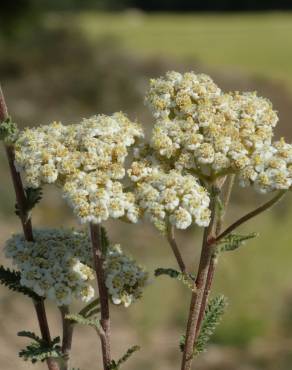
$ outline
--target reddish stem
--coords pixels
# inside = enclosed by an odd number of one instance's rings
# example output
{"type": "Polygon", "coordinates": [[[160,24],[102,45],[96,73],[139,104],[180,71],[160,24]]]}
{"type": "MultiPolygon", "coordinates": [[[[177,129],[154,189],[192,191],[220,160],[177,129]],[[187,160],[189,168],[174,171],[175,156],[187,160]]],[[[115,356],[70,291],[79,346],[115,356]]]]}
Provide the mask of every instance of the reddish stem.
{"type": "MultiPolygon", "coordinates": [[[[33,233],[31,220],[28,216],[26,212],[26,198],[23,185],[20,174],[17,171],[14,164],[14,159],[15,159],[13,147],[9,145],[5,145],[5,148],[10,170],[12,180],[15,192],[17,205],[25,239],[28,241],[33,241],[33,233]]],[[[45,301],[41,300],[33,303],[35,308],[41,333],[43,339],[50,345],[51,340],[44,302],[45,301]]],[[[0,85],[0,124],[4,121],[9,118],[8,111],[5,101],[5,99],[0,85]]],[[[47,359],[48,370],[60,370],[59,366],[56,360],[52,358],[47,359]]]]}
{"type": "Polygon", "coordinates": [[[101,345],[102,349],[103,363],[104,370],[109,370],[111,365],[111,357],[110,334],[110,324],[109,301],[107,288],[105,284],[105,278],[103,264],[104,266],[104,259],[102,251],[101,242],[101,226],[94,224],[90,224],[90,229],[92,245],[94,265],[96,273],[97,280],[99,292],[101,313],[101,319],[100,321],[103,331],[102,335],[100,335],[101,345]]]}

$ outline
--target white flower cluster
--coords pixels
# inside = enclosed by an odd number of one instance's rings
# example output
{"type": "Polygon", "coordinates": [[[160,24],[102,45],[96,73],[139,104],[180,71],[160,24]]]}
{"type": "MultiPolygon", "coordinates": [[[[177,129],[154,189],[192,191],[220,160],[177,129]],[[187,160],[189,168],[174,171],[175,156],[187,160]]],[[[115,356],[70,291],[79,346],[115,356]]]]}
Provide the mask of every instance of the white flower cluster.
{"type": "Polygon", "coordinates": [[[36,188],[45,183],[56,183],[63,187],[65,197],[79,218],[81,222],[93,222],[98,223],[110,217],[121,217],[125,215],[133,222],[137,222],[137,212],[132,195],[125,192],[120,181],[125,177],[125,160],[128,154],[129,147],[133,146],[135,141],[143,137],[143,131],[139,125],[131,121],[122,113],[116,113],[111,116],[100,115],[85,119],[79,124],[65,126],[60,123],[55,123],[45,126],[25,130],[21,132],[15,146],[15,162],[18,169],[23,171],[24,178],[28,186],[36,188]]]}
{"type": "Polygon", "coordinates": [[[271,145],[267,145],[256,150],[252,153],[250,164],[241,171],[239,178],[240,184],[244,187],[253,184],[258,191],[258,192],[265,193],[277,190],[282,190],[289,189],[292,184],[292,145],[285,143],[284,139],[279,140],[271,145]]]}
{"type": "Polygon", "coordinates": [[[29,242],[24,239],[23,235],[17,234],[12,236],[6,243],[5,249],[6,257],[11,258],[13,262],[19,270],[21,275],[21,285],[31,289],[40,296],[54,300],[58,306],[69,305],[74,298],[86,302],[93,298],[94,292],[91,282],[94,278],[94,273],[93,268],[89,267],[92,263],[90,242],[88,237],[85,233],[71,230],[54,229],[34,230],[35,242],[29,242]]]}
{"type": "MultiPolygon", "coordinates": [[[[150,87],[146,100],[152,111],[156,120],[152,134],[151,144],[159,159],[172,164],[174,168],[213,179],[218,176],[230,173],[239,174],[241,178],[248,179],[250,184],[255,184],[256,189],[262,191],[268,191],[280,188],[289,188],[290,182],[288,178],[290,159],[285,159],[286,167],[283,163],[274,171],[269,171],[266,175],[270,180],[265,180],[262,174],[262,181],[254,174],[260,172],[255,160],[258,156],[268,158],[270,152],[277,152],[279,144],[272,144],[273,130],[277,123],[278,117],[271,104],[267,99],[259,97],[254,93],[223,93],[208,76],[191,73],[182,74],[175,72],[168,72],[164,78],[151,80],[150,87]],[[253,172],[252,176],[247,176],[247,172],[253,172]],[[255,181],[257,177],[259,181],[255,181]]],[[[280,157],[288,158],[291,151],[291,144],[285,144],[280,157]]],[[[265,170],[269,167],[269,163],[265,163],[265,170]]]]}
{"type": "Polygon", "coordinates": [[[127,307],[134,301],[142,296],[143,289],[148,282],[148,273],[138,265],[136,263],[133,259],[125,255],[122,251],[120,245],[116,244],[108,249],[106,260],[104,266],[106,274],[106,284],[112,302],[117,305],[122,304],[127,307]]]}
{"type": "Polygon", "coordinates": [[[208,226],[210,219],[210,211],[208,207],[210,200],[207,192],[203,187],[199,185],[195,177],[191,175],[184,175],[176,170],[171,170],[167,172],[156,166],[149,167],[149,163],[140,161],[141,162],[133,162],[131,169],[128,172],[132,181],[136,183],[136,195],[137,203],[158,229],[165,230],[169,222],[179,229],[186,229],[194,222],[201,226],[208,226]]]}

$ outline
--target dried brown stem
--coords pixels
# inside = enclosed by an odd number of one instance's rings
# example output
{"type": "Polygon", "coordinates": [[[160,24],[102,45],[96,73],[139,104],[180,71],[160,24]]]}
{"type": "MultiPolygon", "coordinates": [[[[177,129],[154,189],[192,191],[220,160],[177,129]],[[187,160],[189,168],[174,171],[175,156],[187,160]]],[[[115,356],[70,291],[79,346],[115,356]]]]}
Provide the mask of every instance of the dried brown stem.
{"type": "Polygon", "coordinates": [[[103,267],[104,259],[101,246],[101,227],[98,225],[90,224],[90,229],[92,245],[94,264],[99,292],[101,313],[101,318],[100,323],[104,333],[100,336],[102,351],[103,360],[103,364],[104,370],[109,370],[111,363],[111,357],[110,334],[110,321],[109,304],[109,300],[107,288],[105,284],[105,278],[104,271],[103,267]]]}
{"type": "MultiPolygon", "coordinates": [[[[33,241],[33,235],[31,219],[27,215],[25,207],[26,202],[26,198],[23,185],[20,174],[17,171],[14,164],[14,151],[13,147],[9,145],[5,145],[5,148],[10,170],[12,180],[16,197],[17,206],[18,206],[19,213],[24,235],[27,241],[33,241]]],[[[37,316],[40,329],[42,337],[49,345],[51,341],[49,328],[44,304],[44,300],[38,302],[34,302],[34,305],[37,316]]],[[[9,118],[8,111],[4,96],[0,85],[0,124],[8,118],[9,118]]],[[[51,370],[59,370],[59,366],[56,360],[50,357],[47,361],[48,369],[51,370]]]]}

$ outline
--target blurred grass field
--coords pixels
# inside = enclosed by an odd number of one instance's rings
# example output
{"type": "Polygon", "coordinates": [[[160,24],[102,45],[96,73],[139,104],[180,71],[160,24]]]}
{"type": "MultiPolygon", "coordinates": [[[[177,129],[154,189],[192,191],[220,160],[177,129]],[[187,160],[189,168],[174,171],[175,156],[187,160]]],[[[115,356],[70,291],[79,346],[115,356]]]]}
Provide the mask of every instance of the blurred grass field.
{"type": "MultiPolygon", "coordinates": [[[[54,119],[75,122],[91,114],[124,110],[144,124],[147,130],[151,130],[151,118],[143,104],[143,97],[149,78],[159,75],[170,69],[193,70],[208,73],[225,88],[259,90],[260,94],[270,96],[281,117],[279,135],[285,134],[291,142],[292,86],[292,13],[209,15],[148,15],[133,10],[121,13],[46,14],[41,23],[41,32],[33,32],[5,50],[0,46],[0,73],[11,114],[20,125],[45,124],[54,119]]],[[[219,346],[224,358],[218,357],[216,347],[200,360],[200,369],[225,370],[290,370],[292,327],[292,236],[291,232],[292,202],[289,196],[268,213],[247,224],[240,232],[258,231],[260,236],[235,253],[227,253],[219,259],[214,293],[223,293],[229,298],[229,307],[214,339],[215,345],[219,346]],[[216,367],[212,366],[212,358],[217,359],[216,367]],[[282,348],[279,353],[275,342],[282,348]]],[[[145,298],[127,311],[114,309],[114,321],[118,328],[115,338],[115,353],[120,354],[126,347],[136,341],[146,348],[129,365],[129,369],[157,370],[151,359],[154,355],[162,358],[159,370],[174,369],[179,360],[178,339],[185,326],[185,313],[189,304],[185,287],[161,277],[146,289],[145,298]]],[[[175,267],[175,262],[163,238],[151,227],[145,223],[135,226],[109,223],[109,232],[114,242],[119,242],[140,261],[145,263],[151,272],[158,267],[175,267]]],[[[63,226],[76,224],[69,211],[58,196],[47,188],[45,198],[34,214],[35,225],[63,226]]],[[[13,213],[13,195],[8,187],[10,183],[3,151],[1,155],[0,210],[1,242],[18,226],[13,213]]],[[[16,323],[23,315],[21,322],[27,330],[31,324],[28,303],[20,313],[21,300],[1,289],[4,306],[0,306],[1,330],[6,333],[12,327],[18,330],[16,323]],[[4,316],[8,307],[11,317],[4,316]]],[[[227,224],[267,198],[236,189],[227,224]]],[[[185,258],[193,267],[200,252],[198,228],[178,235],[185,258]]],[[[3,337],[1,344],[5,358],[5,370],[30,368],[15,359],[11,366],[10,359],[22,343],[10,332],[8,342],[3,337]]],[[[75,364],[83,370],[90,370],[96,354],[83,354],[84,344],[80,338],[76,343],[82,354],[75,364]]],[[[86,330],[82,330],[83,340],[87,338],[86,330]]]]}
{"type": "MultiPolygon", "coordinates": [[[[207,65],[234,69],[238,72],[242,71],[270,78],[278,78],[292,85],[292,17],[292,13],[234,14],[225,15],[220,14],[196,15],[198,14],[181,15],[161,14],[147,15],[134,10],[119,14],[86,14],[78,15],[75,20],[90,38],[94,40],[98,37],[108,35],[118,38],[123,47],[132,52],[144,55],[160,55],[182,59],[187,58],[194,58],[207,65]]],[[[67,22],[72,21],[71,16],[67,22]]]]}

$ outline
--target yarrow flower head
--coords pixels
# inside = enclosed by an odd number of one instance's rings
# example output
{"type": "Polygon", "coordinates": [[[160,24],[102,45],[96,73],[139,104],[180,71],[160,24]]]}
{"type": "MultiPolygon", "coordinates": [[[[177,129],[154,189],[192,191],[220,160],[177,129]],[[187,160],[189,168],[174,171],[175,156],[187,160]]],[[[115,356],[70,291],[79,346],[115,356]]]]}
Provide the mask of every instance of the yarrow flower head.
{"type": "MultiPolygon", "coordinates": [[[[273,130],[279,120],[269,101],[256,95],[256,93],[225,93],[207,76],[202,74],[169,72],[164,78],[159,78],[150,82],[150,88],[146,98],[146,102],[152,110],[155,120],[151,141],[151,145],[154,150],[159,161],[166,163],[176,169],[194,174],[205,179],[211,179],[231,173],[238,174],[240,178],[249,181],[241,181],[241,184],[253,184],[257,190],[266,191],[290,187],[289,170],[290,159],[286,158],[278,172],[268,171],[269,185],[262,174],[262,181],[254,172],[260,172],[255,167],[255,158],[262,157],[268,157],[271,152],[277,152],[278,143],[272,144],[273,130]],[[256,176],[259,181],[254,181],[256,176]]],[[[291,151],[290,144],[285,144],[285,155],[291,151]]],[[[267,162],[265,168],[270,167],[267,162]]]]}
{"type": "Polygon", "coordinates": [[[137,222],[137,214],[132,195],[124,191],[121,181],[125,175],[125,162],[129,149],[135,142],[143,137],[143,131],[139,125],[131,121],[122,113],[116,113],[111,116],[100,115],[85,119],[79,124],[65,126],[55,122],[50,125],[24,130],[19,136],[15,146],[15,162],[19,170],[23,171],[24,178],[28,186],[36,188],[45,183],[56,183],[62,187],[66,198],[81,222],[91,222],[98,223],[110,217],[116,218],[126,216],[132,222],[137,222]]]}
{"type": "Polygon", "coordinates": [[[148,273],[131,258],[123,253],[120,245],[116,244],[108,249],[104,266],[106,274],[106,284],[112,303],[119,305],[122,304],[127,307],[133,302],[141,297],[144,289],[148,282],[148,273]]]}
{"type": "Polygon", "coordinates": [[[264,193],[270,192],[276,190],[282,190],[289,189],[292,184],[292,145],[286,143],[283,137],[281,140],[273,143],[273,145],[269,145],[256,149],[251,156],[250,164],[240,172],[239,177],[240,184],[244,187],[245,186],[253,185],[259,192],[264,193]]]}
{"type": "Polygon", "coordinates": [[[35,240],[31,242],[26,241],[22,235],[18,234],[12,236],[6,243],[5,249],[6,257],[11,258],[14,264],[19,269],[21,276],[21,285],[31,289],[40,296],[54,300],[58,306],[68,305],[75,299],[86,302],[92,299],[94,295],[94,289],[92,285],[92,280],[94,280],[94,272],[91,266],[92,262],[90,241],[87,235],[83,232],[71,230],[53,229],[46,229],[42,230],[34,230],[34,236],[35,240]]]}
{"type": "Polygon", "coordinates": [[[132,181],[136,183],[136,194],[137,203],[158,229],[164,231],[169,223],[180,229],[187,229],[193,222],[201,226],[206,226],[209,224],[210,216],[209,204],[210,200],[207,192],[203,187],[199,185],[195,177],[191,175],[184,175],[176,170],[165,171],[161,168],[157,166],[150,167],[148,162],[133,162],[131,169],[128,172],[132,181]]]}

